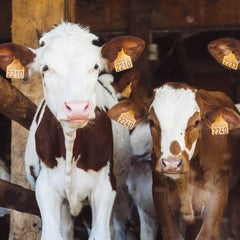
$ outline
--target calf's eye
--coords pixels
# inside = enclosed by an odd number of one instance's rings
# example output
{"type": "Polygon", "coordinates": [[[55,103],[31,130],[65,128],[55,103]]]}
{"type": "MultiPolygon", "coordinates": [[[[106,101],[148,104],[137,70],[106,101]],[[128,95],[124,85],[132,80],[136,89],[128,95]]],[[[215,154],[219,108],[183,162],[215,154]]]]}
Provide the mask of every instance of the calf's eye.
{"type": "Polygon", "coordinates": [[[195,127],[196,127],[200,124],[200,120],[196,120],[195,123],[195,127]]]}
{"type": "Polygon", "coordinates": [[[40,43],[40,47],[43,47],[45,44],[45,42],[43,41],[41,42],[40,43]]]}
{"type": "Polygon", "coordinates": [[[150,127],[154,127],[154,121],[153,120],[149,120],[150,127]]]}
{"type": "Polygon", "coordinates": [[[43,72],[45,72],[49,69],[48,66],[49,65],[44,65],[42,69],[43,72]]]}
{"type": "Polygon", "coordinates": [[[99,69],[99,65],[97,64],[95,64],[94,67],[95,70],[99,69]]]}

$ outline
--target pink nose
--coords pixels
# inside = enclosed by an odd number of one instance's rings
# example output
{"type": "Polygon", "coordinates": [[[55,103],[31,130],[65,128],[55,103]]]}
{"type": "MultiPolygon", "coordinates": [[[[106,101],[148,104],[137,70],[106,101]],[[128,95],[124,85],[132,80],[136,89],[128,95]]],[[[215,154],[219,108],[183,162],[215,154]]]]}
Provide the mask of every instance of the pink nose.
{"type": "Polygon", "coordinates": [[[64,111],[67,116],[67,119],[72,122],[82,122],[87,120],[91,110],[91,105],[89,101],[69,101],[64,103],[64,111]]]}
{"type": "Polygon", "coordinates": [[[161,164],[162,172],[172,174],[181,173],[183,170],[184,164],[184,160],[181,158],[169,158],[165,159],[161,159],[161,164]]]}

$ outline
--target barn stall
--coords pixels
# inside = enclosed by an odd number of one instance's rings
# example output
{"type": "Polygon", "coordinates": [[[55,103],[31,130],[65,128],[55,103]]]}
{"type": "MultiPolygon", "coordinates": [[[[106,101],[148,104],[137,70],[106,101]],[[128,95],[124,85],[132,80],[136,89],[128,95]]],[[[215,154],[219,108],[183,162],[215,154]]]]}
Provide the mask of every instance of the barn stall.
{"type": "MultiPolygon", "coordinates": [[[[120,1],[100,0],[91,1],[83,0],[56,0],[52,1],[42,0],[14,0],[10,1],[1,1],[0,22],[0,43],[11,42],[36,48],[38,44],[38,35],[51,29],[53,25],[60,23],[63,19],[81,24],[85,26],[90,26],[91,30],[106,41],[114,36],[128,34],[139,36],[146,41],[146,49],[133,67],[141,71],[141,81],[147,91],[167,81],[183,81],[199,88],[204,88],[210,90],[220,90],[228,94],[236,103],[240,102],[240,77],[238,72],[228,70],[219,65],[207,52],[207,45],[210,41],[223,37],[232,37],[240,39],[240,2],[236,0],[229,2],[222,0],[207,0],[201,1],[189,0],[173,1],[163,0],[159,1],[127,0],[120,1]]],[[[7,206],[19,211],[11,210],[10,216],[5,216],[2,220],[0,239],[40,239],[41,223],[39,217],[31,215],[28,212],[38,215],[38,210],[36,206],[30,206],[35,204],[34,193],[17,187],[19,185],[29,190],[29,186],[25,177],[24,160],[24,153],[29,126],[37,105],[42,96],[41,81],[37,75],[30,79],[6,79],[5,73],[1,72],[0,87],[1,97],[0,104],[1,118],[0,122],[1,134],[0,156],[5,162],[11,173],[10,181],[17,186],[10,186],[2,184],[4,189],[12,187],[13,191],[19,191],[19,196],[8,194],[4,191],[0,192],[2,206],[7,206]],[[32,204],[26,202],[26,195],[32,204]]],[[[87,237],[83,227],[80,222],[76,229],[76,239],[83,239],[87,237]]],[[[138,228],[132,228],[134,232],[138,233],[138,228]]]]}

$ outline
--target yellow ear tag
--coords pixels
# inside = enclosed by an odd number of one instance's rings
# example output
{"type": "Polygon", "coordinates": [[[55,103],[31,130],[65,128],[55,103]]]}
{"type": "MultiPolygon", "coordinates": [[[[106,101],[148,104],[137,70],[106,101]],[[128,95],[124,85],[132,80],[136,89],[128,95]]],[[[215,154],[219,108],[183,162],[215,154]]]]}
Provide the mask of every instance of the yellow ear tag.
{"type": "Polygon", "coordinates": [[[118,72],[119,72],[132,68],[133,66],[131,58],[129,55],[125,54],[123,48],[122,49],[119,53],[118,51],[118,55],[114,62],[115,71],[118,72]]]}
{"type": "Polygon", "coordinates": [[[8,78],[23,79],[24,77],[24,65],[23,67],[19,59],[15,59],[11,62],[12,63],[8,65],[6,71],[6,78],[8,78]]]}
{"type": "Polygon", "coordinates": [[[121,96],[124,98],[129,98],[130,95],[132,90],[131,89],[132,83],[131,81],[123,91],[122,90],[121,96]]]}
{"type": "Polygon", "coordinates": [[[234,53],[232,53],[232,50],[228,55],[224,56],[222,63],[224,65],[232,69],[237,70],[238,68],[238,62],[236,58],[234,53]]]}
{"type": "Polygon", "coordinates": [[[225,135],[229,133],[228,124],[224,119],[223,120],[222,114],[221,114],[212,125],[212,135],[225,135]]]}
{"type": "Polygon", "coordinates": [[[130,130],[133,128],[136,122],[133,111],[132,110],[128,110],[130,111],[121,114],[117,121],[118,122],[122,125],[130,130]]]}

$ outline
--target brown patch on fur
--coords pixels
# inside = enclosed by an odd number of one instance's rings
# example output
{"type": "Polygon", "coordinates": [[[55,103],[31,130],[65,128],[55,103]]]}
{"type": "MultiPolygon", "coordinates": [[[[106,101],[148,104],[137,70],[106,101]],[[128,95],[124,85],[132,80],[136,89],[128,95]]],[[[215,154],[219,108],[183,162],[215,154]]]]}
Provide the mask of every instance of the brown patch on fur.
{"type": "Polygon", "coordinates": [[[177,141],[173,141],[170,146],[170,152],[174,155],[178,155],[180,153],[181,149],[181,148],[178,142],[177,141]]]}
{"type": "Polygon", "coordinates": [[[183,152],[182,150],[182,154],[184,163],[183,172],[185,172],[189,171],[190,167],[190,162],[188,153],[184,150],[183,152]]]}
{"type": "Polygon", "coordinates": [[[66,151],[64,141],[64,137],[62,128],[60,124],[55,117],[51,112],[47,106],[46,107],[43,116],[35,134],[36,148],[37,153],[39,157],[44,163],[44,164],[50,168],[53,168],[57,166],[57,162],[56,158],[60,158],[61,157],[66,158],[66,151]]]}
{"type": "Polygon", "coordinates": [[[98,111],[96,119],[92,122],[89,122],[89,126],[82,128],[77,130],[76,138],[74,143],[73,154],[73,158],[77,160],[80,155],[80,159],[77,162],[77,167],[82,169],[86,171],[90,169],[97,171],[104,167],[111,158],[112,154],[112,147],[113,145],[112,140],[111,121],[107,118],[106,113],[102,111],[102,112],[98,111]]]}
{"type": "Polygon", "coordinates": [[[185,132],[185,143],[186,147],[190,150],[192,148],[192,144],[195,142],[198,137],[199,132],[200,120],[200,113],[196,111],[189,119],[187,126],[187,128],[185,132]]]}
{"type": "Polygon", "coordinates": [[[161,131],[160,124],[156,115],[153,107],[152,107],[149,112],[149,114],[148,118],[150,121],[150,128],[153,141],[152,160],[153,165],[152,165],[154,170],[161,172],[161,167],[160,160],[159,160],[162,155],[161,148],[161,131]]]}
{"type": "Polygon", "coordinates": [[[73,159],[77,159],[77,167],[82,169],[86,171],[91,170],[98,171],[107,165],[108,162],[110,162],[110,174],[109,172],[110,179],[113,189],[116,189],[116,182],[115,178],[113,174],[113,144],[112,127],[110,119],[107,117],[107,113],[97,108],[96,113],[96,118],[85,127],[77,130],[76,138],[74,143],[73,154],[73,159]]]}
{"type": "Polygon", "coordinates": [[[151,108],[149,114],[148,119],[150,119],[150,127],[151,133],[153,140],[153,149],[157,154],[158,155],[162,155],[161,148],[161,131],[160,124],[154,110],[154,108],[151,108]]]}

